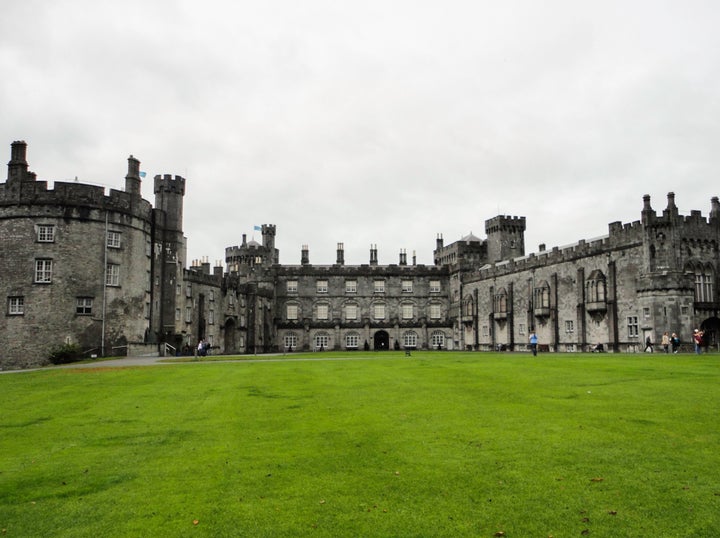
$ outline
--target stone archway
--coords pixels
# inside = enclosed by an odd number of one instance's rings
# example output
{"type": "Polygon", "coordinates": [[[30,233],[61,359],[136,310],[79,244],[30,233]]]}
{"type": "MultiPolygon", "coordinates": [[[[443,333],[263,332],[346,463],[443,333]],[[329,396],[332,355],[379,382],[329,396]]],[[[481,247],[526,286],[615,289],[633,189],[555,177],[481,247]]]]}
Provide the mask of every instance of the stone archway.
{"type": "Polygon", "coordinates": [[[704,340],[706,348],[717,350],[720,349],[720,319],[716,317],[710,317],[703,321],[700,326],[701,329],[704,333],[704,340]]]}
{"type": "Polygon", "coordinates": [[[237,346],[236,335],[236,323],[233,318],[229,318],[225,323],[224,328],[224,354],[234,354],[238,352],[237,346]]]}
{"type": "Polygon", "coordinates": [[[383,330],[379,330],[374,334],[373,341],[373,346],[375,350],[389,350],[389,334],[383,330]]]}

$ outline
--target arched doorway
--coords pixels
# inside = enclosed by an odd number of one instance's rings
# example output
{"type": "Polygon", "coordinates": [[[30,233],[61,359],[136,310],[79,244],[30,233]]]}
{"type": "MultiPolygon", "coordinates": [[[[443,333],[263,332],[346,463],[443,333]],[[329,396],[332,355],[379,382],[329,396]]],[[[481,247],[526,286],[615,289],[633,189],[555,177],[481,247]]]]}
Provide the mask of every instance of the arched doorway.
{"type": "Polygon", "coordinates": [[[380,330],[375,333],[373,338],[374,346],[375,350],[389,350],[389,335],[385,330],[380,330]]]}
{"type": "Polygon", "coordinates": [[[702,322],[700,327],[704,334],[704,341],[707,348],[718,350],[720,345],[720,319],[716,317],[711,317],[702,322]]]}
{"type": "Polygon", "coordinates": [[[238,352],[237,348],[236,339],[236,324],[234,318],[229,318],[226,322],[224,326],[224,354],[234,354],[238,352]]]}

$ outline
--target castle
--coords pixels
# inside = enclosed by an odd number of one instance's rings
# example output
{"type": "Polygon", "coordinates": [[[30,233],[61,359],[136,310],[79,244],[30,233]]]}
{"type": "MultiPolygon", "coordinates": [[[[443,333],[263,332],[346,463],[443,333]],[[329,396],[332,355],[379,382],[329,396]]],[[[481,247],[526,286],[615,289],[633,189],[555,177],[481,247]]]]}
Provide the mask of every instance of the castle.
{"type": "Polygon", "coordinates": [[[720,202],[713,196],[708,219],[696,211],[680,216],[671,192],[660,215],[652,207],[649,195],[644,197],[640,221],[630,223],[611,222],[607,236],[565,247],[525,254],[525,218],[500,215],[485,221],[486,240],[471,234],[445,246],[442,236],[436,238],[433,266],[419,265],[402,250],[396,264],[378,265],[377,248],[371,245],[368,264],[345,266],[343,243],[338,243],[335,264],[311,265],[308,247],[303,244],[298,265],[279,265],[275,225],[262,225],[262,243],[242,237],[241,245],[226,247],[224,264],[200,260],[187,267],[183,221],[184,177],[157,174],[154,178],[154,205],[141,197],[140,161],[129,156],[124,192],[75,182],[54,182],[52,190],[28,168],[26,142],[12,142],[7,180],[0,184],[0,282],[7,301],[0,331],[0,369],[28,368],[45,364],[51,350],[65,343],[78,344],[88,357],[142,353],[171,354],[192,353],[199,339],[208,340],[215,353],[261,353],[312,350],[398,349],[525,350],[530,332],[537,333],[541,350],[568,352],[588,350],[600,342],[607,351],[639,351],[648,335],[657,344],[665,331],[678,333],[687,343],[694,327],[704,328],[710,346],[717,346],[720,324],[716,281],[720,230],[720,202]]]}

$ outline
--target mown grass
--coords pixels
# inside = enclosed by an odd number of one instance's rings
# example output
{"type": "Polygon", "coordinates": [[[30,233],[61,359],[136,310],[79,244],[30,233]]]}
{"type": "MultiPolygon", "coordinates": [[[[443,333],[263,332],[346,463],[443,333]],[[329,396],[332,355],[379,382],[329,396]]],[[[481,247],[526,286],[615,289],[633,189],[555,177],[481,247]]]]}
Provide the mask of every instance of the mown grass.
{"type": "Polygon", "coordinates": [[[349,360],[326,353],[292,356],[298,360],[216,363],[209,362],[132,368],[71,368],[0,375],[0,527],[6,536],[318,536],[468,536],[547,537],[582,536],[715,537],[720,535],[719,356],[542,354],[537,358],[519,354],[416,352],[408,359],[401,353],[353,353],[349,360]]]}

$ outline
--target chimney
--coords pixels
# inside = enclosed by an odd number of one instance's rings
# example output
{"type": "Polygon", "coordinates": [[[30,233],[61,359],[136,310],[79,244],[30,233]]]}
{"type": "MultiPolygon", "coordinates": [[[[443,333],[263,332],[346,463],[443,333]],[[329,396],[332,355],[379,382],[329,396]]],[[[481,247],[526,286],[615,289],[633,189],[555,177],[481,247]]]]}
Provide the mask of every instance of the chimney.
{"type": "Polygon", "coordinates": [[[131,155],[128,159],[128,171],[125,180],[125,191],[135,197],[141,197],[141,183],[139,166],[141,162],[131,155]]]}
{"type": "Polygon", "coordinates": [[[306,244],[302,245],[301,256],[301,265],[309,265],[309,251],[308,246],[309,245],[306,244]]]}
{"type": "Polygon", "coordinates": [[[337,253],[336,264],[339,265],[344,265],[344,244],[342,243],[337,243],[337,253]]]}
{"type": "Polygon", "coordinates": [[[416,266],[416,252],[417,251],[413,250],[412,261],[412,265],[415,266],[416,266]]]}
{"type": "Polygon", "coordinates": [[[377,246],[371,244],[370,253],[370,265],[378,265],[377,254],[377,246]]]}
{"type": "Polygon", "coordinates": [[[443,237],[441,233],[437,234],[436,243],[436,249],[439,250],[443,248],[443,237]]]}
{"type": "Polygon", "coordinates": [[[400,250],[399,259],[399,265],[404,266],[408,265],[407,264],[407,258],[406,251],[403,249],[400,250]]]}

